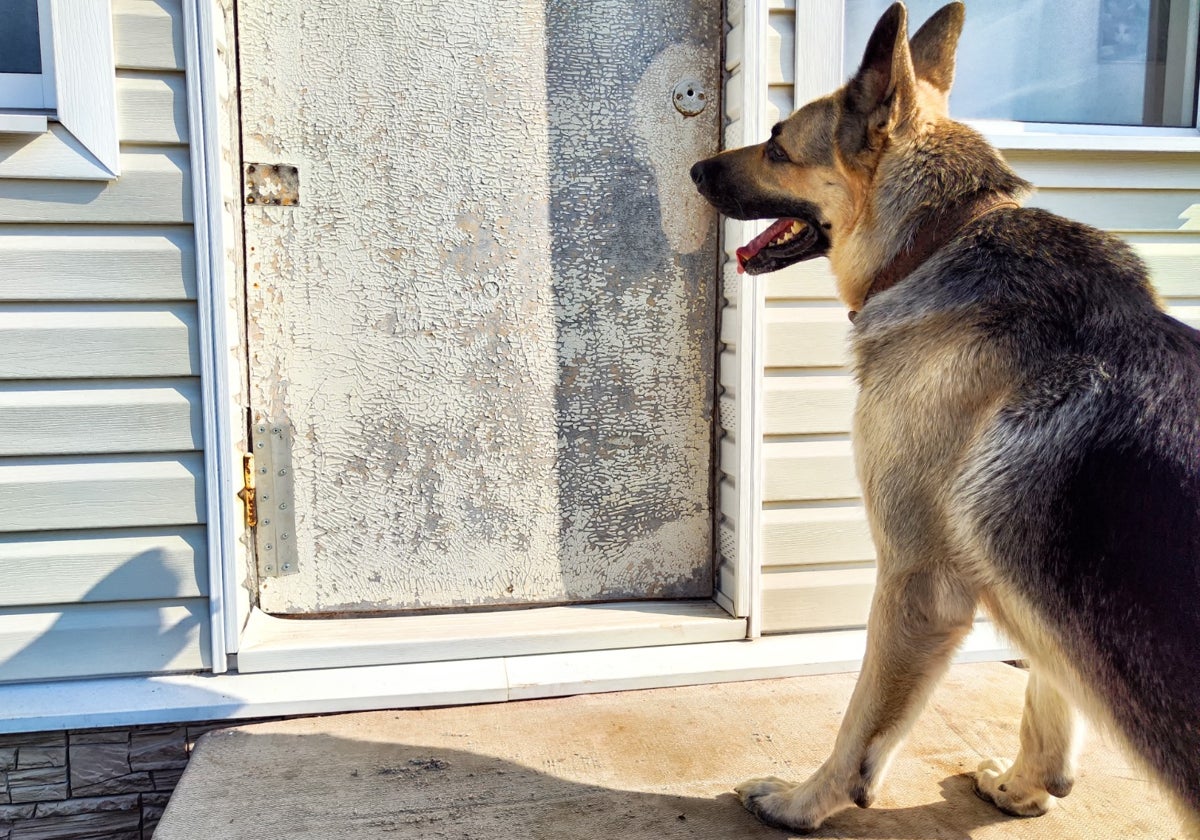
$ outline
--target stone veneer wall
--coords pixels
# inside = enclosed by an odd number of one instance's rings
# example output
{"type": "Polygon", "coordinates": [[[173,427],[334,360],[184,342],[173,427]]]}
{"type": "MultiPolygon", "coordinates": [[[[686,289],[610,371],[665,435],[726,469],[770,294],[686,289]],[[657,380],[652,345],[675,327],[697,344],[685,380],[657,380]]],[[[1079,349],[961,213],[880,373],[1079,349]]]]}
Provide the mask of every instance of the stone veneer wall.
{"type": "Polygon", "coordinates": [[[187,763],[196,740],[206,731],[236,724],[227,721],[203,723],[0,735],[0,840],[149,840],[187,763]]]}

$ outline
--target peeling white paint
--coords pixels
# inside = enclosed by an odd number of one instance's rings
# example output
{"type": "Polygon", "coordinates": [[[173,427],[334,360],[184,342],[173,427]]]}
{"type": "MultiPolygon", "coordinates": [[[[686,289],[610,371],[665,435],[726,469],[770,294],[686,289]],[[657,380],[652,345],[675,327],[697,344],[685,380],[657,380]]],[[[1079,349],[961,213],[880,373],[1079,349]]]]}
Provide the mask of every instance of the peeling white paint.
{"type": "Polygon", "coordinates": [[[661,205],[662,229],[675,252],[693,254],[705,246],[710,225],[715,222],[714,210],[692,186],[689,173],[691,165],[711,153],[711,141],[720,113],[718,92],[720,84],[710,63],[706,62],[703,50],[694,45],[672,45],[657,56],[638,82],[633,98],[633,125],[655,177],[658,194],[673,197],[661,205]],[[674,107],[670,94],[677,82],[695,77],[704,84],[709,104],[700,115],[687,118],[674,107]],[[697,68],[708,72],[696,77],[697,68]]]}
{"type": "MultiPolygon", "coordinates": [[[[254,410],[291,419],[296,431],[294,463],[300,574],[261,583],[262,606],[272,612],[329,612],[706,594],[711,584],[709,470],[715,228],[709,215],[696,215],[688,228],[667,189],[666,156],[634,140],[635,83],[649,68],[682,66],[684,53],[716,73],[719,22],[708,9],[688,13],[712,23],[704,47],[673,52],[644,16],[668,17],[684,32],[679,9],[667,3],[513,4],[415,2],[401,5],[321,0],[272,0],[240,11],[245,158],[300,166],[302,204],[297,208],[246,208],[251,383],[254,410]]],[[[701,149],[715,146],[715,120],[701,149]]]]}

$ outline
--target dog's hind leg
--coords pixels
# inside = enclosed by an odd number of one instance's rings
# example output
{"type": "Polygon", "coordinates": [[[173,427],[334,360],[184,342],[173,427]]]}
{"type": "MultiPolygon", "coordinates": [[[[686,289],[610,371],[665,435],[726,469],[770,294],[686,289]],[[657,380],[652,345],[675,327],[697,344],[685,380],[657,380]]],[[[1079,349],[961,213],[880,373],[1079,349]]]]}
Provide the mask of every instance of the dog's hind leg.
{"type": "Polygon", "coordinates": [[[859,677],[830,758],[807,780],[796,785],[774,777],[748,780],[735,788],[744,805],[764,822],[800,832],[814,830],[831,814],[855,804],[868,808],[897,749],[970,628],[975,610],[975,598],[953,574],[896,563],[903,570],[887,574],[883,558],[869,620],[867,650],[859,677]]]}
{"type": "Polygon", "coordinates": [[[1035,669],[1030,672],[1020,730],[1020,747],[1015,761],[991,758],[980,765],[976,774],[976,792],[1006,813],[1017,816],[1039,816],[1047,811],[1056,797],[1065,797],[1073,786],[1075,765],[1082,727],[1079,716],[1070,701],[1035,669]]]}

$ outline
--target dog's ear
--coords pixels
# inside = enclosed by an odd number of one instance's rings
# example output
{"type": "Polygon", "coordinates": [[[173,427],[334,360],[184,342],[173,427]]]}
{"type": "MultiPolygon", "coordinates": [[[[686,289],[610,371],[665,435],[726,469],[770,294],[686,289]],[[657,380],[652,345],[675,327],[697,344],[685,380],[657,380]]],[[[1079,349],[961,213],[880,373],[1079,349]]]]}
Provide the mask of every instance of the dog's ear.
{"type": "Polygon", "coordinates": [[[868,41],[860,68],[849,84],[847,90],[847,102],[854,112],[867,118],[867,132],[873,136],[886,135],[915,110],[915,95],[916,81],[907,34],[907,12],[903,3],[896,2],[886,10],[877,23],[868,41]]]}
{"type": "Polygon", "coordinates": [[[958,40],[962,30],[965,16],[965,6],[960,2],[953,2],[943,7],[924,23],[910,41],[910,51],[916,77],[932,85],[943,94],[948,94],[953,82],[955,66],[955,54],[958,40]]]}

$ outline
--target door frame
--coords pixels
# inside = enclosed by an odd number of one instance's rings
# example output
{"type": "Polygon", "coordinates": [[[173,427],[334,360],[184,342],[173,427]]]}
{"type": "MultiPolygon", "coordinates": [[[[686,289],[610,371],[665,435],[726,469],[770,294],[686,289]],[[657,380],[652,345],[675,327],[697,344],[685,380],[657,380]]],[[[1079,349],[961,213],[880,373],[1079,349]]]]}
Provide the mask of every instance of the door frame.
{"type": "MultiPolygon", "coordinates": [[[[742,435],[747,451],[736,453],[739,485],[754,489],[739,500],[739,548],[733,570],[737,596],[722,598],[715,582],[712,598],[702,600],[614,602],[602,605],[532,607],[520,610],[522,621],[514,622],[517,611],[505,609],[473,613],[302,620],[275,618],[252,606],[258,595],[237,583],[256,577],[247,546],[253,546],[252,532],[235,524],[244,520],[235,491],[241,486],[240,461],[244,434],[237,425],[251,412],[248,405],[234,405],[224,359],[211,358],[212,400],[206,400],[205,435],[213,435],[213,451],[228,453],[224,458],[213,457],[209,476],[210,508],[211,555],[225,585],[213,602],[214,627],[225,627],[222,652],[213,662],[225,662],[225,653],[236,655],[238,671],[293,670],[351,663],[364,666],[453,659],[470,658],[730,641],[754,636],[758,520],[761,515],[761,467],[754,435],[742,435]]],[[[201,252],[209,256],[208,324],[202,324],[203,343],[210,348],[227,346],[226,301],[240,298],[235,284],[244,282],[244,264],[232,273],[222,255],[219,224],[201,252]]],[[[746,0],[743,15],[754,24],[740,28],[742,55],[755,72],[740,75],[738,98],[760,126],[765,121],[766,87],[760,71],[769,0],[746,0]]],[[[738,394],[747,407],[742,417],[754,417],[761,402],[761,337],[755,319],[738,326],[760,347],[741,362],[747,373],[759,368],[758,384],[738,394]]],[[[198,124],[206,118],[215,125],[218,115],[202,113],[203,106],[215,110],[216,88],[212,79],[200,75],[203,103],[198,104],[198,124]]],[[[235,195],[231,201],[207,200],[206,215],[238,212],[243,204],[235,195]]],[[[220,196],[220,179],[214,171],[197,193],[220,196]]],[[[761,302],[762,294],[746,283],[742,291],[761,302]]],[[[720,515],[718,494],[714,494],[713,521],[720,515]]],[[[713,472],[717,470],[718,447],[714,447],[713,472]]],[[[243,331],[242,364],[248,354],[243,331]]],[[[240,226],[241,218],[223,219],[240,226]]],[[[219,145],[211,153],[219,160],[219,145]]]]}

